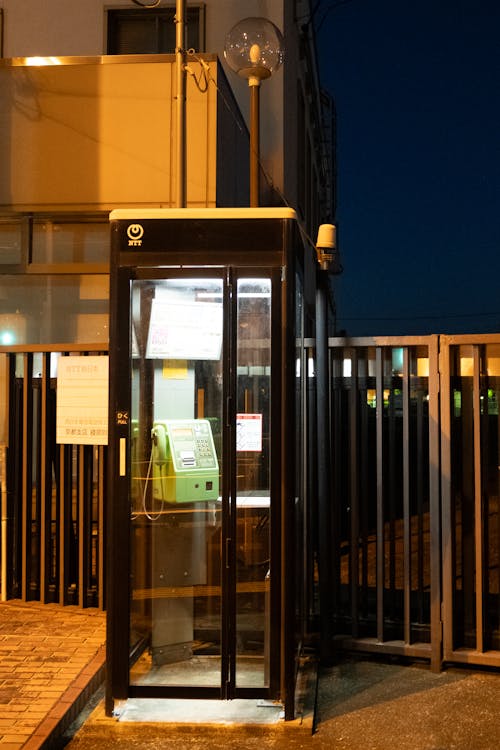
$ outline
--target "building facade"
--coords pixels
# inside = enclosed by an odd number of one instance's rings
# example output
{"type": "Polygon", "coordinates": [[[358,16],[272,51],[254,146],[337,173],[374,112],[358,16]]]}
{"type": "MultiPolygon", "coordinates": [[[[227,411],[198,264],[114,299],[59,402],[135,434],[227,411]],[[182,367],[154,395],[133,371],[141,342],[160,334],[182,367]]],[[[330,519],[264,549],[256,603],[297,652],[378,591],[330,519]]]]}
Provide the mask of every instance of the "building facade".
{"type": "MultiPolygon", "coordinates": [[[[285,38],[285,65],[261,87],[261,161],[264,177],[263,203],[287,204],[296,210],[311,234],[319,222],[332,221],[334,206],[332,117],[331,103],[321,90],[316,62],[310,0],[255,2],[231,2],[227,0],[214,0],[205,4],[187,3],[187,47],[194,52],[187,58],[194,77],[199,78],[202,71],[198,58],[206,54],[218,56],[239,110],[248,123],[249,96],[247,83],[227,68],[223,54],[225,37],[235,23],[247,16],[264,16],[277,25],[285,38]]],[[[41,3],[30,0],[3,0],[1,7],[3,18],[3,58],[98,57],[111,54],[173,53],[175,42],[175,3],[161,2],[153,8],[141,8],[131,0],[111,3],[100,0],[47,0],[41,3]]],[[[190,113],[190,94],[187,95],[187,119],[197,120],[196,112],[190,113]]],[[[144,132],[154,137],[154,127],[149,122],[144,132]]],[[[156,205],[156,196],[151,196],[150,203],[156,205]]],[[[229,194],[224,200],[231,206],[229,194]]],[[[208,196],[206,205],[214,205],[208,196]]],[[[121,204],[119,195],[114,199],[121,204]]]]}
{"type": "MultiPolygon", "coordinates": [[[[161,2],[153,8],[143,8],[131,0],[111,3],[100,0],[44,0],[4,0],[1,4],[3,59],[0,65],[0,159],[0,232],[1,238],[0,345],[107,342],[108,215],[112,209],[138,206],[169,207],[176,205],[175,32],[175,3],[161,2]]],[[[187,81],[186,85],[187,205],[191,207],[248,206],[248,139],[249,95],[247,82],[228,69],[223,57],[226,32],[243,16],[266,16],[282,30],[285,42],[285,64],[261,86],[260,205],[293,207],[306,233],[313,238],[320,223],[334,221],[335,197],[333,174],[334,120],[331,99],[320,90],[309,2],[213,2],[187,4],[187,81]]]]}

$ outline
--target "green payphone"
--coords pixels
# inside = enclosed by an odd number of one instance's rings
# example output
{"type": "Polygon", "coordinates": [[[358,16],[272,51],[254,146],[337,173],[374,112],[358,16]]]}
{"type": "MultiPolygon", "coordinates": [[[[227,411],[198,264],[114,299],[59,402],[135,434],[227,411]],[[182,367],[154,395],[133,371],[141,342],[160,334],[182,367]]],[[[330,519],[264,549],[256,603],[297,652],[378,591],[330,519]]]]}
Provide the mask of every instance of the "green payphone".
{"type": "Polygon", "coordinates": [[[217,500],[219,496],[219,469],[210,422],[204,419],[174,419],[155,422],[152,431],[153,499],[171,503],[184,503],[217,500]]]}

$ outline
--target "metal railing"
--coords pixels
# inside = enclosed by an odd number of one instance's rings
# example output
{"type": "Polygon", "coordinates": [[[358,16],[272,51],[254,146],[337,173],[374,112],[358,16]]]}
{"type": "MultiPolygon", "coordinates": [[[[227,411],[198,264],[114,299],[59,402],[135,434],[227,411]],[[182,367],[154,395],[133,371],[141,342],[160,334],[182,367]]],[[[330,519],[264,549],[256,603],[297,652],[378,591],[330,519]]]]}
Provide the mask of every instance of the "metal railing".
{"type": "Polygon", "coordinates": [[[436,671],[444,660],[494,665],[500,664],[499,637],[500,604],[498,479],[500,425],[497,404],[500,394],[500,336],[462,337],[431,336],[418,338],[330,339],[330,403],[333,455],[334,560],[334,610],[336,638],[344,647],[427,658],[436,671]]]}
{"type": "Polygon", "coordinates": [[[5,510],[5,534],[2,538],[2,597],[104,608],[105,604],[104,570],[106,449],[102,446],[56,444],[56,378],[52,372],[57,357],[75,354],[106,354],[107,350],[100,345],[83,349],[75,346],[61,346],[50,352],[33,347],[28,350],[7,352],[8,410],[8,446],[5,452],[6,497],[2,506],[5,510]]]}
{"type": "Polygon", "coordinates": [[[500,336],[441,336],[441,477],[443,593],[443,658],[447,661],[456,661],[493,666],[500,666],[500,345],[500,336]]]}
{"type": "MultiPolygon", "coordinates": [[[[434,336],[414,338],[331,339],[329,343],[329,402],[332,479],[333,539],[328,551],[331,576],[335,642],[342,647],[429,659],[433,669],[440,669],[443,661],[500,666],[500,335],[469,337],[434,336]]],[[[103,346],[75,347],[7,352],[9,439],[0,456],[2,515],[2,597],[104,608],[106,447],[59,445],[55,441],[56,381],[51,372],[54,357],[79,353],[107,354],[103,346]]],[[[320,560],[320,571],[325,571],[325,560],[320,560]]]]}

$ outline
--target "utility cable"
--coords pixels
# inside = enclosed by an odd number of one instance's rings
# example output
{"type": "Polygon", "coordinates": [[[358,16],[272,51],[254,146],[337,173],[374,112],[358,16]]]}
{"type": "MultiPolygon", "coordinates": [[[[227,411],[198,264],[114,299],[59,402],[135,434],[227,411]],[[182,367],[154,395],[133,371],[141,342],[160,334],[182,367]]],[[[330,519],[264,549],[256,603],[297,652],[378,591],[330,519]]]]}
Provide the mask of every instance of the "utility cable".
{"type": "Polygon", "coordinates": [[[150,512],[146,505],[146,498],[148,483],[150,479],[153,460],[153,448],[152,448],[149,461],[147,473],[144,484],[142,495],[142,504],[144,513],[150,521],[155,521],[160,518],[165,501],[162,497],[160,509],[157,514],[153,516],[154,511],[152,507],[150,512]]]}

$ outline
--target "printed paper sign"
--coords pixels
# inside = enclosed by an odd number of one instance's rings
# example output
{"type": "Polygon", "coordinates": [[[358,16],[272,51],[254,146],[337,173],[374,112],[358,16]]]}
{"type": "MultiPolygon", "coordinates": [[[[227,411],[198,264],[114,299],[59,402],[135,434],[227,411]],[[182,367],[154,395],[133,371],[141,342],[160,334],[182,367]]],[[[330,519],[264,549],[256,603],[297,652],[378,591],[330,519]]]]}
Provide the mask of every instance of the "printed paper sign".
{"type": "Polygon", "coordinates": [[[262,452],[262,414],[246,414],[241,413],[236,415],[236,447],[237,451],[247,451],[262,452]]]}
{"type": "Polygon", "coordinates": [[[216,360],[220,358],[222,343],[222,305],[202,302],[182,303],[169,303],[157,300],[153,300],[146,355],[149,358],[194,360],[216,360]]]}
{"type": "Polygon", "coordinates": [[[66,356],[58,359],[57,387],[56,434],[56,443],[63,444],[107,445],[108,441],[108,378],[109,360],[107,356],[66,356]]]}

